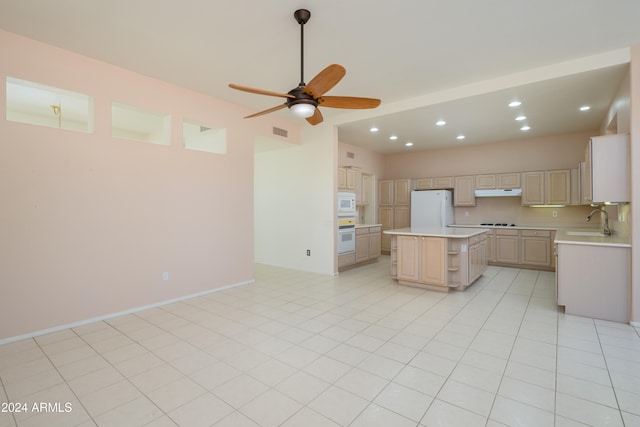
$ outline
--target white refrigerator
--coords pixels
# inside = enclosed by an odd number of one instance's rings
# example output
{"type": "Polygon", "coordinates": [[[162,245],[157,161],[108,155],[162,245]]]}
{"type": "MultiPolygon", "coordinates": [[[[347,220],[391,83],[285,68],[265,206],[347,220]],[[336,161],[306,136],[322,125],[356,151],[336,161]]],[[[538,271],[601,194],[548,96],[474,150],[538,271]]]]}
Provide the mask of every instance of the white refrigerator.
{"type": "Polygon", "coordinates": [[[444,227],[448,225],[454,224],[454,214],[452,194],[449,190],[429,190],[427,191],[411,191],[411,227],[444,227]]]}

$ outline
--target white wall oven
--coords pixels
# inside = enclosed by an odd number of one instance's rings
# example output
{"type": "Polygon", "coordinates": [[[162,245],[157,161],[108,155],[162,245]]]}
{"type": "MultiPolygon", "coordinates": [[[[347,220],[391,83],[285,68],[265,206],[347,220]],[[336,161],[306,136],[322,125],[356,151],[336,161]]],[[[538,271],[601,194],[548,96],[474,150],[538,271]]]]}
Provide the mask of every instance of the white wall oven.
{"type": "Polygon", "coordinates": [[[346,218],[348,217],[343,217],[338,219],[338,254],[342,255],[356,252],[355,251],[355,222],[356,222],[354,217],[346,218]]]}
{"type": "Polygon", "coordinates": [[[356,198],[355,193],[351,192],[338,192],[338,217],[356,217],[356,198]]]}

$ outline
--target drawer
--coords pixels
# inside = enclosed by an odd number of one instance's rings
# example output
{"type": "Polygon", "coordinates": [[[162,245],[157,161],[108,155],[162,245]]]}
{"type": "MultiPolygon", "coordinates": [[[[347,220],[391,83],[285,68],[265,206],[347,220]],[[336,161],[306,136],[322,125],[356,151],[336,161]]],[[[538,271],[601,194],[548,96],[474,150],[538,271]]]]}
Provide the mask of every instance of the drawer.
{"type": "Polygon", "coordinates": [[[495,232],[496,235],[500,235],[517,236],[519,231],[516,229],[496,229],[495,232]]]}
{"type": "Polygon", "coordinates": [[[356,227],[355,232],[356,236],[357,235],[369,234],[369,227],[356,227]]]}
{"type": "Polygon", "coordinates": [[[349,266],[355,264],[356,260],[356,257],[355,252],[353,253],[341,255],[338,256],[338,266],[339,268],[349,266]]]}
{"type": "Polygon", "coordinates": [[[371,227],[370,226],[369,231],[371,234],[380,233],[381,231],[381,227],[379,226],[375,226],[377,227],[371,227]]]}
{"type": "Polygon", "coordinates": [[[551,237],[551,231],[547,230],[521,230],[521,236],[532,237],[551,237]]]}

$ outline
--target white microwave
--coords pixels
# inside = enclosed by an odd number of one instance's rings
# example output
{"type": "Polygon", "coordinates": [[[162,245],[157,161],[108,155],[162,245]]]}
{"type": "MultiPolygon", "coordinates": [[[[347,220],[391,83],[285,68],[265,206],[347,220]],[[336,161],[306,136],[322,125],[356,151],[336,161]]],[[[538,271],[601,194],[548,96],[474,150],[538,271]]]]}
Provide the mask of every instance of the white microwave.
{"type": "Polygon", "coordinates": [[[355,216],[356,212],[356,200],[355,193],[349,192],[338,192],[338,216],[355,216]]]}

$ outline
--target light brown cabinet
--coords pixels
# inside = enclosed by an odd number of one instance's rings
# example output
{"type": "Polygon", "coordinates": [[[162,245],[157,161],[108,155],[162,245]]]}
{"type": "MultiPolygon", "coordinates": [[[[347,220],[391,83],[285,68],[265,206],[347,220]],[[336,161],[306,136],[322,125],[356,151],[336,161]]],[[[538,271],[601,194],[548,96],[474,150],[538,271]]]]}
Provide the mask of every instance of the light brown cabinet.
{"type": "Polygon", "coordinates": [[[547,267],[551,267],[552,263],[552,255],[551,250],[552,246],[551,237],[551,231],[545,230],[521,230],[520,246],[521,252],[521,256],[520,263],[522,264],[542,266],[547,267]]]}
{"type": "Polygon", "coordinates": [[[535,205],[540,205],[544,204],[544,171],[539,171],[537,172],[522,172],[522,191],[523,189],[522,198],[522,206],[535,205]]]}
{"type": "Polygon", "coordinates": [[[498,180],[497,189],[513,189],[521,187],[520,173],[504,173],[497,175],[498,180]]]}
{"type": "Polygon", "coordinates": [[[522,172],[522,206],[539,205],[571,205],[571,170],[564,170],[522,172]]]}
{"type": "Polygon", "coordinates": [[[475,176],[459,176],[454,178],[454,183],[453,202],[454,206],[476,206],[475,193],[475,176]]]}
{"type": "Polygon", "coordinates": [[[520,188],[520,173],[503,173],[501,174],[490,174],[478,175],[475,177],[476,181],[476,189],[482,190],[501,189],[509,189],[520,188]]]}
{"type": "MultiPolygon", "coordinates": [[[[378,210],[378,221],[381,225],[383,231],[386,230],[390,230],[394,228],[394,210],[393,206],[380,206],[378,210]]],[[[383,233],[381,239],[381,250],[385,253],[389,253],[391,249],[391,236],[383,233]]]]}
{"type": "Polygon", "coordinates": [[[397,206],[397,205],[393,207],[394,213],[393,215],[394,219],[393,224],[395,225],[392,227],[396,229],[410,227],[410,206],[397,206]]]}
{"type": "Polygon", "coordinates": [[[495,230],[489,230],[486,234],[487,255],[488,261],[489,263],[494,262],[496,261],[495,248],[495,230]]]}
{"type": "Polygon", "coordinates": [[[446,239],[435,237],[421,237],[420,272],[420,280],[435,285],[446,286],[446,273],[445,269],[446,265],[445,259],[446,255],[445,247],[446,239]]]}
{"type": "Polygon", "coordinates": [[[553,249],[554,231],[538,229],[506,229],[498,228],[488,233],[487,246],[488,263],[498,265],[526,267],[552,271],[555,267],[555,258],[553,255],[553,249]]]}
{"type": "Polygon", "coordinates": [[[343,255],[339,256],[339,262],[338,266],[340,270],[357,266],[376,261],[381,254],[380,246],[381,244],[381,227],[377,226],[363,226],[359,227],[356,227],[355,248],[355,253],[343,255]]]}
{"type": "Polygon", "coordinates": [[[487,270],[487,244],[485,235],[481,234],[465,238],[453,238],[430,236],[408,235],[392,235],[391,274],[401,284],[440,290],[447,290],[451,288],[462,290],[473,282],[487,270]]]}
{"type": "Polygon", "coordinates": [[[556,205],[571,205],[571,170],[552,170],[550,171],[545,171],[545,204],[556,205]]]}
{"type": "Polygon", "coordinates": [[[369,243],[370,239],[368,230],[364,228],[356,228],[355,253],[355,262],[358,263],[365,261],[369,259],[369,243]]]}
{"type": "Polygon", "coordinates": [[[368,205],[369,203],[369,189],[371,185],[372,179],[373,179],[371,175],[362,173],[364,174],[361,174],[361,204],[364,205],[368,205]]]}
{"type": "Polygon", "coordinates": [[[518,230],[504,229],[497,229],[495,232],[495,258],[497,263],[518,264],[519,262],[519,254],[518,250],[519,244],[519,235],[518,230]]]}
{"type": "MultiPolygon", "coordinates": [[[[383,180],[379,181],[379,199],[378,220],[382,225],[382,231],[386,230],[410,227],[410,196],[412,188],[412,179],[401,179],[399,180],[383,180]]],[[[383,234],[381,240],[381,249],[383,253],[390,253],[391,238],[387,235],[383,234]]]]}
{"type": "Polygon", "coordinates": [[[381,227],[376,227],[374,228],[370,228],[369,233],[369,259],[377,259],[381,254],[381,227]]]}
{"type": "Polygon", "coordinates": [[[406,206],[410,205],[411,180],[409,179],[394,180],[394,205],[398,206],[399,205],[406,206]]]}
{"type": "Polygon", "coordinates": [[[432,178],[420,178],[416,179],[416,189],[419,190],[425,190],[434,189],[434,179],[432,178]]]}
{"type": "Polygon", "coordinates": [[[356,174],[354,169],[346,167],[339,167],[338,170],[338,191],[354,191],[355,193],[356,187],[356,174]]]}
{"type": "Polygon", "coordinates": [[[419,178],[415,180],[415,189],[420,190],[443,189],[454,189],[454,177],[437,177],[435,178],[419,178]]]}
{"type": "Polygon", "coordinates": [[[396,237],[397,265],[397,279],[407,281],[416,282],[420,282],[420,271],[421,241],[419,237],[415,236],[405,236],[401,235],[396,237]]]}
{"type": "Polygon", "coordinates": [[[397,237],[397,276],[398,280],[416,283],[421,283],[438,286],[445,286],[445,258],[446,254],[445,247],[446,239],[435,237],[425,237],[401,235],[397,237]]]}

